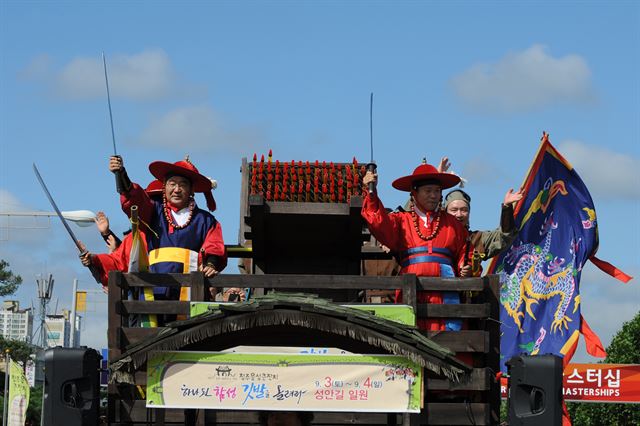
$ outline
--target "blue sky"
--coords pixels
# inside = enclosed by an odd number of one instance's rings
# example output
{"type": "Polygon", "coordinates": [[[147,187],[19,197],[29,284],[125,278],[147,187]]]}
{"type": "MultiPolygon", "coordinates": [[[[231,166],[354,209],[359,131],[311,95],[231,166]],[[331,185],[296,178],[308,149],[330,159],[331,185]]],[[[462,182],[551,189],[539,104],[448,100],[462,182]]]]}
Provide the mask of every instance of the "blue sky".
{"type": "MultiPolygon", "coordinates": [[[[591,190],[597,211],[601,240],[599,255],[637,278],[640,271],[640,93],[640,6],[634,1],[549,2],[405,2],[291,2],[37,2],[5,0],[0,3],[0,211],[51,211],[30,167],[35,162],[62,210],[105,210],[116,233],[129,228],[120,208],[106,160],[113,153],[100,52],[105,52],[108,63],[117,147],[133,180],[145,184],[152,179],[146,166],[153,160],[178,161],[188,154],[201,172],[217,180],[218,219],[222,222],[226,243],[237,243],[241,158],[274,150],[274,159],[345,162],[355,156],[362,162],[369,161],[369,93],[374,92],[374,155],[379,167],[381,199],[390,207],[405,203],[405,195],[391,188],[391,180],[409,173],[425,156],[434,164],[445,154],[464,178],[473,200],[472,228],[491,229],[498,225],[499,205],[508,187],[519,187],[535,154],[542,131],[549,131],[552,143],[571,162],[591,190]]],[[[70,306],[72,279],[78,277],[81,288],[96,288],[59,223],[53,219],[46,229],[26,229],[48,224],[26,219],[0,217],[0,254],[25,281],[17,296],[27,306],[35,296],[35,273],[54,273],[59,309],[70,306]]],[[[636,280],[622,285],[589,265],[584,270],[581,287],[584,316],[607,345],[617,329],[637,312],[640,293],[636,280]]],[[[96,347],[106,346],[106,297],[95,295],[81,343],[96,347]]],[[[103,252],[105,247],[94,228],[73,227],[93,252],[103,252]]],[[[581,348],[575,360],[591,361],[581,348]]]]}

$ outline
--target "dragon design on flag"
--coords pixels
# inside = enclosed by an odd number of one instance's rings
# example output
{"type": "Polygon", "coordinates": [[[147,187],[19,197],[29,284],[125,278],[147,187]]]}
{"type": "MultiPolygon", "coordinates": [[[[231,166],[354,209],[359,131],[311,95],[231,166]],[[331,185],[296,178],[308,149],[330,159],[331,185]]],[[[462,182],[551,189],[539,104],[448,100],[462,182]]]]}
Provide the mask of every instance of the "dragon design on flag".
{"type": "MultiPolygon", "coordinates": [[[[511,273],[500,271],[500,296],[501,302],[509,316],[513,319],[519,330],[523,332],[522,325],[526,312],[532,319],[537,320],[531,306],[542,300],[548,300],[558,297],[558,302],[554,306],[554,313],[550,331],[564,333],[564,329],[568,329],[568,322],[573,321],[565,314],[576,289],[575,277],[578,270],[574,267],[577,243],[573,242],[570,251],[572,258],[563,266],[565,260],[553,255],[550,251],[553,232],[559,226],[553,220],[553,211],[545,221],[540,232],[541,236],[546,234],[542,247],[531,243],[514,245],[504,258],[504,262],[515,266],[511,273]]],[[[577,309],[578,299],[573,310],[577,309]]]]}

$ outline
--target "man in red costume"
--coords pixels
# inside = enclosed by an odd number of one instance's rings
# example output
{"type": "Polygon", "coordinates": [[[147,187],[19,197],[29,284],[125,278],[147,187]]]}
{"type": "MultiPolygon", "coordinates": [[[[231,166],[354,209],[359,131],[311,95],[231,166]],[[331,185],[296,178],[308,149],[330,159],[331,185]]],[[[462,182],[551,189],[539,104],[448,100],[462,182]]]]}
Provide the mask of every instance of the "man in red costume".
{"type": "MultiPolygon", "coordinates": [[[[418,276],[443,277],[466,276],[470,275],[470,266],[465,266],[465,249],[468,232],[456,219],[441,208],[442,190],[456,185],[461,181],[458,176],[448,173],[441,173],[433,166],[424,162],[414,170],[413,174],[396,179],[392,184],[394,188],[411,193],[411,204],[408,212],[387,213],[375,190],[377,182],[377,174],[368,170],[363,180],[363,185],[373,184],[373,191],[368,193],[364,200],[362,211],[362,215],[376,239],[399,255],[401,268],[400,274],[414,274],[418,276]]],[[[436,319],[418,320],[418,327],[422,329],[435,330],[460,329],[459,321],[445,321],[436,319]]],[[[418,302],[439,304],[443,303],[443,293],[418,291],[418,302]]]]}
{"type": "MultiPolygon", "coordinates": [[[[132,241],[132,237],[131,230],[125,232],[124,241],[120,240],[110,229],[108,220],[103,213],[104,218],[96,217],[96,222],[103,238],[112,237],[116,243],[112,246],[108,240],[107,245],[109,248],[109,253],[103,254],[94,254],[86,250],[86,247],[80,242],[85,249],[85,253],[81,257],[81,262],[86,266],[94,265],[98,270],[104,291],[107,292],[107,287],[108,271],[115,270],[123,272],[128,272],[129,264],[129,255],[131,251],[132,241]]],[[[145,191],[150,198],[157,201],[162,200],[163,184],[160,180],[153,180],[147,187],[145,191]]],[[[147,252],[146,243],[146,238],[144,233],[141,229],[140,233],[143,249],[147,252]]],[[[97,212],[99,217],[101,212],[97,212]]]]}

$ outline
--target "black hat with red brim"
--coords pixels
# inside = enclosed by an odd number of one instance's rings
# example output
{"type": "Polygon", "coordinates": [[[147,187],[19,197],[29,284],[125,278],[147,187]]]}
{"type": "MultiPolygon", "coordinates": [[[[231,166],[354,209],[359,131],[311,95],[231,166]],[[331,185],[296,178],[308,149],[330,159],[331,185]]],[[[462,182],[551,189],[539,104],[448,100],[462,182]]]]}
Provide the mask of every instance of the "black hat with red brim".
{"type": "Polygon", "coordinates": [[[440,185],[442,189],[450,188],[460,183],[461,179],[457,175],[449,173],[440,173],[434,166],[425,163],[415,168],[413,174],[399,178],[393,181],[392,186],[396,189],[403,191],[410,192],[417,186],[420,186],[426,184],[433,184],[440,185]]]}

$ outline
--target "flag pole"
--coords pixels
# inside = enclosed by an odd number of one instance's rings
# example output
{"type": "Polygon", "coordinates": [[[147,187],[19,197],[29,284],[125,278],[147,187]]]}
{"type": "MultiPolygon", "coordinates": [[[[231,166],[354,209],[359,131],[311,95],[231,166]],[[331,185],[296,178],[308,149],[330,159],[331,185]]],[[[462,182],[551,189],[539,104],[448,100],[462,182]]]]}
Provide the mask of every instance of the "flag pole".
{"type": "Polygon", "coordinates": [[[74,277],[73,283],[72,306],[70,316],[71,327],[70,342],[70,347],[72,348],[76,347],[77,343],[75,338],[76,336],[76,315],[77,299],[78,279],[74,277]]]}
{"type": "MultiPolygon", "coordinates": [[[[540,154],[545,144],[549,144],[549,134],[544,130],[538,148],[534,157],[529,166],[519,190],[523,191],[527,191],[529,189],[525,187],[529,181],[531,175],[534,168],[539,160],[540,154]]],[[[487,269],[487,273],[490,274],[494,273],[495,269],[497,266],[497,256],[491,259],[489,265],[487,269]]],[[[514,207],[514,219],[519,212],[521,205],[526,201],[524,196],[514,207]]]]}
{"type": "MultiPolygon", "coordinates": [[[[533,159],[528,169],[524,179],[520,187],[522,191],[529,180],[533,170],[536,165],[536,163],[539,159],[540,153],[544,145],[549,142],[549,134],[545,131],[543,131],[543,136],[541,137],[539,146],[533,159]]],[[[514,217],[518,214],[520,207],[524,202],[524,198],[518,202],[516,206],[514,206],[514,217]]]]}
{"type": "Polygon", "coordinates": [[[8,414],[8,403],[9,397],[8,393],[9,385],[10,363],[10,358],[9,354],[11,349],[5,349],[5,375],[4,390],[3,413],[3,426],[7,426],[8,414]]]}

